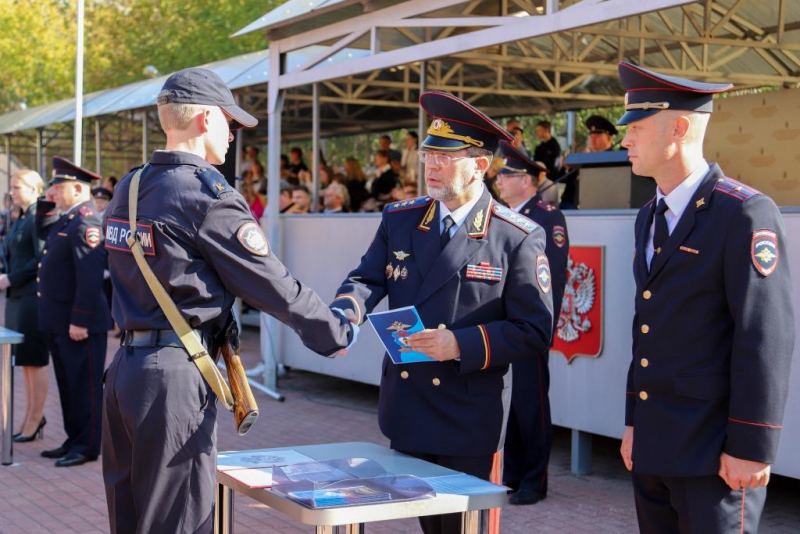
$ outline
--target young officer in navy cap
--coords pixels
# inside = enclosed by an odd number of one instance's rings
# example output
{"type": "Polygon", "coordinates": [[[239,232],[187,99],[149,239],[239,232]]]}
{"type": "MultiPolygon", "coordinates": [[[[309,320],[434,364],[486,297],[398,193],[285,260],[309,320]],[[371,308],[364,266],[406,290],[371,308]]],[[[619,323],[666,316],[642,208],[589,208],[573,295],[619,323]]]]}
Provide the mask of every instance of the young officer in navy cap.
{"type": "Polygon", "coordinates": [[[703,156],[703,140],[713,107],[713,96],[733,87],[729,84],[701,83],[659,74],[628,63],[619,63],[619,73],[626,89],[625,114],[618,123],[629,126],[623,143],[636,174],[655,178],[657,195],[641,209],[636,219],[634,270],[636,288],[632,360],[628,375],[625,432],[620,453],[632,475],[641,532],[756,533],[777,448],[789,382],[789,367],[795,341],[791,283],[787,262],[785,229],[779,210],[769,197],[726,176],[718,164],[708,164],[703,156]]]}
{"type": "MultiPolygon", "coordinates": [[[[552,441],[552,430],[549,399],[548,395],[550,380],[548,362],[550,351],[546,350],[532,357],[512,364],[513,384],[511,405],[504,450],[504,484],[516,491],[508,501],[512,504],[533,504],[545,498],[547,493],[547,471],[552,441]]],[[[545,252],[549,261],[552,278],[552,291],[554,316],[553,333],[557,324],[566,282],[569,242],[565,217],[561,211],[542,200],[537,190],[537,178],[539,173],[547,170],[513,147],[501,141],[501,150],[506,159],[496,178],[501,198],[514,211],[531,219],[544,229],[546,237],[545,252]]]]}
{"type": "Polygon", "coordinates": [[[41,228],[47,235],[38,272],[39,290],[39,329],[44,333],[53,361],[67,438],[59,448],[42,452],[42,456],[56,459],[56,467],[76,466],[97,459],[100,452],[102,409],[102,378],[107,344],[107,331],[111,326],[109,312],[103,291],[103,272],[105,261],[101,223],[91,198],[91,182],[102,178],[56,155],[53,159],[54,174],[47,195],[53,202],[40,201],[37,210],[37,220],[42,227],[47,222],[47,228],[41,228]]]}
{"type": "Polygon", "coordinates": [[[333,313],[313,291],[296,281],[276,257],[243,198],[212,165],[223,164],[232,137],[231,128],[254,127],[258,121],[236,105],[229,89],[218,75],[206,69],[186,69],[169,76],[158,98],[159,119],[167,138],[165,150],[155,150],[149,164],[128,174],[117,186],[107,212],[106,244],[114,290],[113,317],[125,334],[106,376],[103,452],[103,471],[112,533],[212,533],[216,479],[216,395],[191,358],[145,280],[126,241],[130,226],[129,197],[134,180],[138,177],[137,233],[146,261],[165,288],[181,314],[202,341],[208,353],[214,354],[212,343],[228,324],[235,296],[244,297],[257,309],[271,314],[302,334],[304,343],[318,353],[332,355],[348,345],[356,332],[342,313],[333,313]]]}
{"type": "MultiPolygon", "coordinates": [[[[379,230],[358,267],[346,277],[332,305],[347,310],[359,323],[387,296],[391,309],[415,305],[427,330],[409,336],[411,348],[438,361],[395,365],[384,356],[379,405],[379,424],[395,450],[488,480],[498,459],[496,455],[503,445],[511,392],[511,362],[534,360],[549,349],[552,327],[552,282],[545,250],[546,236],[542,228],[526,217],[494,202],[482,180],[500,140],[513,141],[510,135],[482,112],[450,94],[434,91],[421,94],[420,105],[434,118],[421,145],[420,158],[425,164],[425,178],[430,196],[392,203],[385,208],[379,230]]],[[[425,533],[461,533],[460,514],[444,516],[425,517],[420,520],[425,533]]]]}

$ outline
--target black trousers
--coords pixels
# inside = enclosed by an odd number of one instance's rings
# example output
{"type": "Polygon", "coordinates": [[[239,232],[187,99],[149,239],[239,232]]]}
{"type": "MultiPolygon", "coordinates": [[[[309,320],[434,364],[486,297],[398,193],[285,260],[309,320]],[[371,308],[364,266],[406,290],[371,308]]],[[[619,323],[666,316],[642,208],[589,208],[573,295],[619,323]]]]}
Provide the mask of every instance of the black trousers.
{"type": "Polygon", "coordinates": [[[638,474],[634,472],[632,476],[637,514],[640,531],[647,534],[705,534],[740,533],[756,534],[766,497],[766,487],[734,491],[717,475],[690,477],[667,477],[638,474]]]}
{"type": "MultiPolygon", "coordinates": [[[[472,475],[485,480],[489,481],[493,463],[493,455],[474,457],[445,456],[412,452],[400,451],[410,456],[457,471],[472,475]]],[[[424,534],[461,534],[462,515],[458,513],[419,517],[419,521],[424,534]]]]}
{"type": "Polygon", "coordinates": [[[216,397],[184,349],[171,347],[120,347],[109,367],[105,382],[103,441],[103,473],[112,534],[170,533],[177,534],[212,534],[216,475],[216,397]]]}
{"type": "Polygon", "coordinates": [[[46,334],[46,340],[48,349],[52,356],[61,405],[65,431],[68,437],[63,445],[69,452],[94,457],[99,456],[102,430],[102,378],[107,346],[107,333],[89,334],[87,339],[77,342],[70,339],[69,334],[46,334]]]}
{"type": "Polygon", "coordinates": [[[504,450],[504,465],[503,476],[504,484],[515,490],[533,490],[543,497],[547,494],[547,475],[553,436],[549,398],[549,390],[550,378],[547,354],[528,361],[516,362],[512,365],[512,396],[504,450]]]}

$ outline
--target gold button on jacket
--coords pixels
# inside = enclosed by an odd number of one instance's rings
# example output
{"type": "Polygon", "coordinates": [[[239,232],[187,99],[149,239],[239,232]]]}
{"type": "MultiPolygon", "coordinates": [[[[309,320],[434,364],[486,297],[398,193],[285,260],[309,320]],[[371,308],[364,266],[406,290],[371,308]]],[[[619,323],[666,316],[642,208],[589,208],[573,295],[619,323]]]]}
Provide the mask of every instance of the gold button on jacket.
{"type": "Polygon", "coordinates": [[[405,371],[405,370],[400,373],[401,378],[406,379],[408,379],[409,375],[408,371],[405,371]]]}
{"type": "Polygon", "coordinates": [[[647,392],[643,391],[639,393],[639,396],[641,400],[645,401],[648,399],[648,395],[647,392]]]}
{"type": "Polygon", "coordinates": [[[441,383],[440,379],[438,378],[433,378],[432,382],[434,386],[439,386],[441,383]]]}

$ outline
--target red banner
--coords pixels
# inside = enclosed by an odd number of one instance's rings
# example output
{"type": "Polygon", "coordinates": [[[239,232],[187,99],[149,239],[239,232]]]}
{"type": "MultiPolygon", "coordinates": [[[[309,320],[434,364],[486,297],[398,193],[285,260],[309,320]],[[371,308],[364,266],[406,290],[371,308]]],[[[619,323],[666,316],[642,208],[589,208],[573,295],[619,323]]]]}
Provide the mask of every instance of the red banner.
{"type": "Polygon", "coordinates": [[[569,363],[577,356],[596,358],[601,354],[603,342],[603,282],[604,248],[600,246],[570,246],[566,287],[556,330],[552,351],[560,352],[566,357],[569,363]]]}

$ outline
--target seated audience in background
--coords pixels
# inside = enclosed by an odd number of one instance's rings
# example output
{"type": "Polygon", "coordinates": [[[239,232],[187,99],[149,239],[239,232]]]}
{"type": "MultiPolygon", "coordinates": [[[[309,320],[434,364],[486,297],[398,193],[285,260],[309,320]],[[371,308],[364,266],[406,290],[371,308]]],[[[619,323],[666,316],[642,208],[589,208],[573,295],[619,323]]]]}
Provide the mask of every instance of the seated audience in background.
{"type": "Polygon", "coordinates": [[[293,197],[293,188],[286,180],[281,180],[280,184],[279,201],[279,213],[304,213],[294,204],[293,197]]]}
{"type": "Polygon", "coordinates": [[[113,192],[118,182],[118,179],[114,176],[113,175],[106,178],[103,183],[103,187],[108,190],[112,192],[113,192]]]}
{"type": "Polygon", "coordinates": [[[524,143],[524,130],[520,127],[515,127],[510,131],[514,136],[514,140],[511,144],[520,151],[527,155],[528,153],[527,149],[524,143]]]}
{"type": "Polygon", "coordinates": [[[382,201],[388,200],[388,196],[394,188],[399,186],[399,177],[393,169],[390,163],[390,155],[388,151],[381,149],[376,152],[374,156],[374,161],[377,171],[377,176],[371,186],[371,196],[377,200],[382,201]]]}
{"type": "Polygon", "coordinates": [[[411,199],[419,196],[418,191],[417,182],[409,179],[405,179],[403,187],[403,200],[411,199]]]}
{"type": "Polygon", "coordinates": [[[309,189],[304,185],[294,186],[292,193],[292,201],[296,210],[296,213],[309,213],[311,202],[311,195],[309,189]]]}
{"type": "Polygon", "coordinates": [[[391,139],[389,135],[382,135],[379,139],[379,149],[387,151],[389,154],[389,160],[392,161],[394,160],[401,161],[403,155],[398,151],[391,148],[391,139]]]}
{"type": "MultiPolygon", "coordinates": [[[[538,194],[543,201],[557,208],[559,204],[559,194],[557,185],[548,176],[548,172],[542,171],[537,174],[536,187],[538,194]]],[[[543,162],[536,161],[535,163],[543,168],[547,168],[543,162]]]]}
{"type": "Polygon", "coordinates": [[[105,213],[105,211],[113,195],[111,191],[103,187],[99,187],[92,190],[92,194],[94,201],[96,207],[98,212],[99,217],[102,219],[105,213]]]}
{"type": "Polygon", "coordinates": [[[344,162],[345,186],[347,187],[351,202],[351,206],[354,212],[360,210],[361,206],[370,196],[366,186],[366,177],[357,159],[353,157],[348,157],[344,162]]]}
{"type": "Polygon", "coordinates": [[[288,180],[289,176],[288,175],[288,171],[290,164],[288,156],[284,154],[280,154],[280,176],[282,180],[288,180]]]}
{"type": "Polygon", "coordinates": [[[405,146],[402,153],[401,164],[404,172],[403,174],[405,178],[415,181],[417,180],[419,164],[418,147],[418,134],[414,131],[408,131],[405,136],[405,146]]]}
{"type": "Polygon", "coordinates": [[[552,135],[552,124],[548,121],[540,121],[536,126],[535,130],[536,136],[540,142],[535,148],[534,152],[533,159],[544,164],[551,176],[556,176],[556,173],[560,172],[560,168],[559,164],[561,153],[561,148],[558,142],[552,135]]]}
{"type": "Polygon", "coordinates": [[[240,168],[240,174],[252,169],[253,164],[261,164],[258,162],[259,150],[257,146],[251,145],[247,145],[243,150],[243,155],[240,168]]]}
{"type": "Polygon", "coordinates": [[[241,194],[245,199],[253,216],[256,220],[260,219],[264,212],[266,205],[266,198],[254,189],[253,178],[252,171],[246,171],[242,177],[241,194]]]}
{"type": "Polygon", "coordinates": [[[333,182],[324,190],[323,203],[324,206],[323,213],[334,213],[349,212],[349,196],[346,187],[342,184],[337,182],[333,182]]]}
{"type": "Polygon", "coordinates": [[[308,168],[303,160],[303,153],[301,147],[293,147],[289,153],[289,165],[287,171],[288,182],[293,185],[298,185],[300,181],[299,175],[301,171],[308,171],[308,168]]]}

